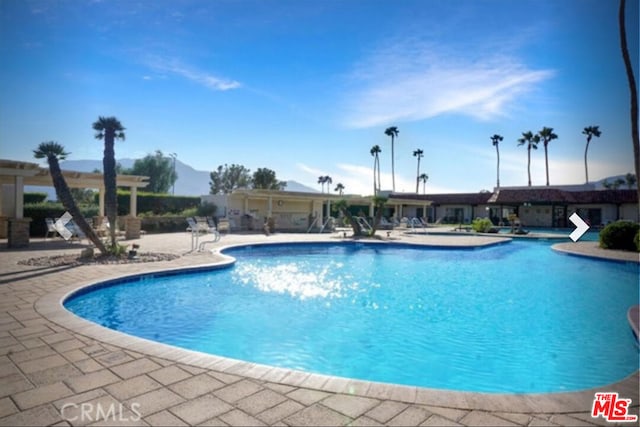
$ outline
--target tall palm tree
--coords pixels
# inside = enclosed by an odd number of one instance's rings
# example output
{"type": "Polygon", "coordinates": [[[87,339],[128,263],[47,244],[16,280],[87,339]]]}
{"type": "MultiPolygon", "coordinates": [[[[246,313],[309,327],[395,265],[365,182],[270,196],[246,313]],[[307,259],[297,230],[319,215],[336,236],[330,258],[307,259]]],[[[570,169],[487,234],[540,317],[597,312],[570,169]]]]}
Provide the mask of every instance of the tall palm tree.
{"type": "Polygon", "coordinates": [[[417,159],[417,165],[416,186],[416,193],[417,195],[419,191],[420,173],[420,160],[423,156],[423,150],[421,149],[417,149],[413,151],[413,156],[418,158],[417,159]]]}
{"type": "Polygon", "coordinates": [[[498,190],[500,188],[499,173],[500,167],[499,144],[503,139],[503,136],[496,134],[490,137],[490,138],[492,142],[493,146],[495,146],[497,155],[497,184],[496,186],[498,190]]]}
{"type": "Polygon", "coordinates": [[[34,152],[34,157],[38,159],[46,158],[49,166],[50,173],[55,189],[57,197],[62,203],[64,207],[71,215],[75,223],[102,254],[106,254],[107,250],[105,246],[93,229],[84,218],[76,204],[71,192],[62,173],[58,160],[64,160],[69,153],[65,151],[63,146],[53,141],[42,142],[34,152]]]}
{"type": "Polygon", "coordinates": [[[340,192],[339,193],[339,195],[342,196],[345,188],[343,184],[342,183],[338,183],[335,188],[334,191],[340,192]]]}
{"type": "Polygon", "coordinates": [[[116,165],[114,147],[115,139],[125,140],[124,128],[118,119],[114,117],[104,117],[100,116],[97,121],[93,123],[92,127],[96,131],[95,138],[104,141],[103,169],[105,190],[105,207],[106,213],[110,226],[111,249],[113,250],[117,247],[116,236],[117,202],[116,171],[116,165]]]}
{"type": "Polygon", "coordinates": [[[399,133],[399,131],[395,125],[386,129],[384,134],[391,137],[391,149],[392,171],[392,191],[396,192],[395,191],[395,170],[394,147],[394,142],[399,133]]]}
{"type": "Polygon", "coordinates": [[[422,173],[419,177],[419,180],[422,181],[423,185],[423,194],[426,194],[426,184],[429,178],[429,177],[426,173],[422,173]]]}
{"type": "Polygon", "coordinates": [[[549,186],[549,179],[548,156],[548,144],[551,140],[559,138],[553,131],[553,128],[543,127],[543,129],[537,133],[544,146],[545,156],[546,180],[546,185],[549,186]]]}
{"type": "Polygon", "coordinates": [[[319,176],[317,181],[320,185],[321,183],[321,188],[322,188],[321,192],[324,193],[324,186],[326,182],[325,176],[319,176]]]}
{"type": "MultiPolygon", "coordinates": [[[[638,97],[636,83],[627,44],[625,16],[625,12],[626,0],[620,0],[619,19],[621,49],[630,91],[630,104],[631,126],[632,141],[634,154],[634,164],[636,177],[640,177],[640,139],[638,117],[638,97]]],[[[639,202],[638,207],[640,213],[640,180],[637,181],[637,193],[639,202]]]]}
{"type": "Polygon", "coordinates": [[[587,155],[590,142],[593,136],[597,137],[601,137],[601,131],[599,130],[599,126],[586,126],[581,133],[587,136],[587,141],[586,145],[584,158],[585,168],[585,175],[586,183],[589,184],[588,172],[587,155]]]}
{"type": "Polygon", "coordinates": [[[539,143],[540,139],[539,135],[535,135],[530,131],[522,133],[523,137],[518,140],[518,147],[526,144],[527,148],[528,158],[528,186],[532,185],[531,181],[530,166],[530,157],[531,149],[537,149],[537,144],[539,143]]]}
{"type": "Polygon", "coordinates": [[[374,177],[374,197],[380,190],[380,168],[379,155],[382,151],[379,145],[375,145],[370,149],[370,153],[374,158],[374,165],[373,169],[374,177]],[[377,181],[376,178],[376,171],[377,173],[377,181]]]}
{"type": "Polygon", "coordinates": [[[330,190],[330,186],[332,183],[333,182],[331,177],[327,175],[323,177],[325,182],[327,186],[327,192],[328,194],[330,190]]]}

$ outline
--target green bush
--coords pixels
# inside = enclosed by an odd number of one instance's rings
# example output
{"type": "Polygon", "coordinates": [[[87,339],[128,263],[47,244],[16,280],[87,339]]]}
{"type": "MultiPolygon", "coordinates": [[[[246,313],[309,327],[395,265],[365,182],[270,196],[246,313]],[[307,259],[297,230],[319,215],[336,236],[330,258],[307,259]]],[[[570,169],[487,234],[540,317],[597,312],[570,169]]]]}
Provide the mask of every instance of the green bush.
{"type": "MultiPolygon", "coordinates": [[[[143,213],[150,212],[155,215],[170,214],[177,214],[188,208],[194,208],[200,206],[200,197],[194,196],[175,196],[167,194],[160,194],[141,192],[137,192],[137,213],[143,213]]],[[[118,190],[117,196],[118,210],[118,215],[128,215],[130,206],[130,191],[118,190]]],[[[96,204],[98,195],[96,195],[96,204]]]]}
{"type": "Polygon", "coordinates": [[[630,221],[618,221],[608,225],[600,232],[599,239],[599,244],[601,248],[608,249],[618,249],[632,251],[638,250],[636,245],[638,232],[640,229],[640,225],[630,221]]]}
{"type": "Polygon", "coordinates": [[[23,200],[25,205],[28,204],[32,204],[43,203],[49,195],[47,193],[39,192],[25,192],[23,195],[23,200]]]}
{"type": "Polygon", "coordinates": [[[486,233],[494,226],[489,218],[477,218],[472,221],[472,229],[477,232],[486,233]]]}
{"type": "Polygon", "coordinates": [[[634,238],[634,240],[637,252],[640,252],[640,229],[636,234],[634,238]]]}
{"type": "Polygon", "coordinates": [[[209,203],[203,203],[198,206],[197,211],[198,216],[205,216],[203,217],[209,216],[214,217],[217,211],[217,207],[215,204],[209,203]]]}

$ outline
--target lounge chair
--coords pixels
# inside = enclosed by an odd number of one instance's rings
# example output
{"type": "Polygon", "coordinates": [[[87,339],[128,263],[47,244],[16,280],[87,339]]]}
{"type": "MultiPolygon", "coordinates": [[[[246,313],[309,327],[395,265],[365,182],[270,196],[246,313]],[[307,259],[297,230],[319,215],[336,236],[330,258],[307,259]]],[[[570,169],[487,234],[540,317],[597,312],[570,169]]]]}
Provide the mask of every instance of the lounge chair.
{"type": "Polygon", "coordinates": [[[57,236],[55,234],[59,234],[54,221],[52,218],[47,217],[45,220],[47,228],[47,230],[45,236],[45,240],[48,240],[48,238],[57,236]]]}

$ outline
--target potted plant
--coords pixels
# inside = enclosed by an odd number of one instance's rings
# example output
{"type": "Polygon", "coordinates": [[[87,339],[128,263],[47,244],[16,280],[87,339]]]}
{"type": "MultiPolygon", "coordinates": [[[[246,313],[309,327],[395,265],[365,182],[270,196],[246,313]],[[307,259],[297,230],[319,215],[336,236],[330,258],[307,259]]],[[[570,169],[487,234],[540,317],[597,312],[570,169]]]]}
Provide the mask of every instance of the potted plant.
{"type": "Polygon", "coordinates": [[[134,243],[134,244],[131,245],[131,248],[128,253],[128,257],[129,259],[133,259],[137,256],[137,252],[139,248],[139,244],[134,243]]]}

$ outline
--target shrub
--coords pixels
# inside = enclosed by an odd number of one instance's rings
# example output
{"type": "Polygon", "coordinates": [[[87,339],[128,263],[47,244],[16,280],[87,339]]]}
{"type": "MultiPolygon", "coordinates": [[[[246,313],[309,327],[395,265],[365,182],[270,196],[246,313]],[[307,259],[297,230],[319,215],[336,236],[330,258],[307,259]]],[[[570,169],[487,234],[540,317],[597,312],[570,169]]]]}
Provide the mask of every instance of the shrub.
{"type": "Polygon", "coordinates": [[[23,196],[23,200],[25,205],[29,204],[33,204],[42,203],[45,201],[48,196],[48,194],[47,193],[39,192],[25,192],[23,196]]]}
{"type": "Polygon", "coordinates": [[[640,229],[636,234],[634,238],[634,240],[637,252],[640,252],[640,229]]]}
{"type": "Polygon", "coordinates": [[[640,229],[640,225],[630,221],[618,221],[608,225],[600,232],[599,239],[599,244],[601,248],[608,249],[618,249],[632,251],[638,250],[636,245],[638,232],[640,229]]]}
{"type": "MultiPolygon", "coordinates": [[[[137,213],[150,212],[155,215],[170,214],[177,214],[188,208],[194,208],[200,205],[200,197],[194,196],[175,196],[167,194],[160,194],[141,192],[137,192],[137,213]]],[[[118,211],[118,215],[125,215],[129,214],[130,200],[130,191],[118,190],[117,195],[118,211]]],[[[97,199],[98,195],[96,194],[95,199],[97,204],[97,199]]]]}
{"type": "Polygon", "coordinates": [[[472,229],[477,232],[486,233],[494,226],[489,218],[476,218],[472,223],[472,229]]]}
{"type": "Polygon", "coordinates": [[[209,203],[203,203],[197,207],[197,216],[205,216],[203,217],[209,216],[214,217],[217,211],[217,207],[215,204],[209,203]]]}

